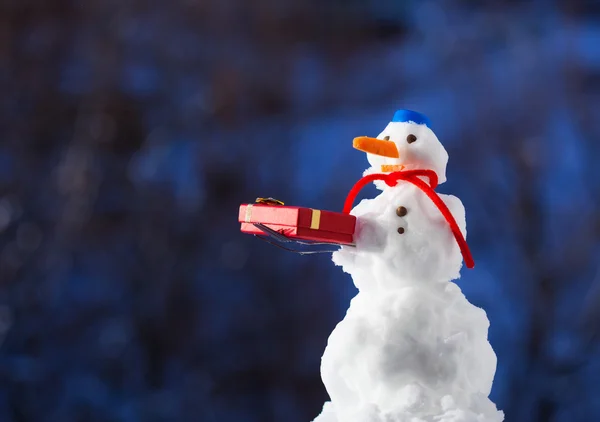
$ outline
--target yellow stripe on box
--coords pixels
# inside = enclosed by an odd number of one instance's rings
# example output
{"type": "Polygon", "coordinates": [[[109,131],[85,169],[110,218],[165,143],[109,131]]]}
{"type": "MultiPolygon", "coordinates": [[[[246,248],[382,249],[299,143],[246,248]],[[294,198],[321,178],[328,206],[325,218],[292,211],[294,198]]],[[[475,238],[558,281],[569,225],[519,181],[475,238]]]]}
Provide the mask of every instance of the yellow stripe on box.
{"type": "Polygon", "coordinates": [[[320,210],[312,209],[312,215],[310,229],[313,229],[318,230],[320,227],[321,212],[320,210]]]}
{"type": "Polygon", "coordinates": [[[246,208],[245,217],[245,223],[250,223],[251,221],[253,204],[248,204],[246,208]]]}

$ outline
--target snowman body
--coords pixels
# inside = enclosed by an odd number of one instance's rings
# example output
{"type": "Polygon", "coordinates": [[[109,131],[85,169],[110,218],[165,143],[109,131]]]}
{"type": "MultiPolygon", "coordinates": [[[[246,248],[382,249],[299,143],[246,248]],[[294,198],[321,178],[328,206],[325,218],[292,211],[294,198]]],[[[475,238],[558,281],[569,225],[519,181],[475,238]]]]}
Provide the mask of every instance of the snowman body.
{"type": "MultiPolygon", "coordinates": [[[[450,228],[440,211],[421,190],[408,182],[401,181],[394,187],[379,186],[383,190],[375,199],[365,199],[351,211],[357,218],[354,247],[343,247],[333,254],[333,261],[351,275],[359,293],[352,300],[346,316],[333,330],[322,358],[321,375],[331,399],[314,422],[501,422],[504,416],[488,398],[496,369],[496,357],[487,339],[489,323],[484,311],[468,302],[458,286],[451,281],[459,277],[462,255],[450,228]]],[[[424,124],[393,122],[377,138],[396,143],[400,158],[367,155],[372,166],[366,173],[378,172],[380,164],[396,164],[408,169],[433,169],[441,181],[445,180],[447,154],[431,130],[424,124]],[[416,149],[412,142],[404,145],[404,139],[412,140],[415,135],[422,143],[416,149]]],[[[462,233],[466,237],[465,210],[459,198],[448,195],[440,195],[456,221],[462,233]]]]}
{"type": "MultiPolygon", "coordinates": [[[[362,200],[350,213],[358,218],[355,236],[356,247],[344,247],[333,255],[333,261],[351,275],[354,282],[361,291],[369,291],[374,289],[391,290],[406,285],[444,281],[458,278],[462,262],[462,255],[448,224],[439,210],[421,190],[408,182],[400,181],[396,187],[386,187],[376,198],[362,200]],[[380,269],[385,269],[386,274],[377,274],[380,269]]],[[[465,209],[457,197],[449,195],[440,195],[454,217],[462,233],[466,237],[465,209]]]]}

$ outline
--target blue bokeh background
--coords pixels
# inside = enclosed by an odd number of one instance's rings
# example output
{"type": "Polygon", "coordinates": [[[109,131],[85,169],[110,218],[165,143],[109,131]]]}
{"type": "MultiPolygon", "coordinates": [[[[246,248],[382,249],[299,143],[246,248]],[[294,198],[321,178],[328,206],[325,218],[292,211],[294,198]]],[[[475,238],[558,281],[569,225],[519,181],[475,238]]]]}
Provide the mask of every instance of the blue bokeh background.
{"type": "Polygon", "coordinates": [[[319,376],[319,362],[328,336],[356,293],[350,279],[325,256],[302,257],[280,251],[239,232],[236,207],[259,196],[274,196],[290,204],[340,211],[346,194],[367,165],[364,155],[350,148],[353,136],[379,134],[399,107],[425,112],[450,154],[447,183],[438,190],[459,196],[466,207],[470,245],[478,265],[457,281],[470,301],[485,309],[491,322],[490,340],[499,358],[492,398],[512,421],[595,421],[600,416],[600,326],[600,5],[597,1],[351,0],[176,0],[162,3],[139,0],[3,0],[0,4],[0,422],[97,421],[308,422],[318,414],[327,396],[319,376]]]}

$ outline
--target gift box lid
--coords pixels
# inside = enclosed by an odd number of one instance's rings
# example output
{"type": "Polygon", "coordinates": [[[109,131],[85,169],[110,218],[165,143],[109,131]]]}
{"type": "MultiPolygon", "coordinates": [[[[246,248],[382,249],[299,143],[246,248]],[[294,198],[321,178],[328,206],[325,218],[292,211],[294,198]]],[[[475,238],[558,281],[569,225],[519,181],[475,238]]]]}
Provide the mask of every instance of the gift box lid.
{"type": "Polygon", "coordinates": [[[275,224],[279,225],[299,227],[349,234],[354,234],[356,221],[356,217],[352,215],[329,211],[300,207],[276,205],[254,204],[241,204],[239,211],[239,216],[238,218],[240,223],[252,223],[275,224]]]}

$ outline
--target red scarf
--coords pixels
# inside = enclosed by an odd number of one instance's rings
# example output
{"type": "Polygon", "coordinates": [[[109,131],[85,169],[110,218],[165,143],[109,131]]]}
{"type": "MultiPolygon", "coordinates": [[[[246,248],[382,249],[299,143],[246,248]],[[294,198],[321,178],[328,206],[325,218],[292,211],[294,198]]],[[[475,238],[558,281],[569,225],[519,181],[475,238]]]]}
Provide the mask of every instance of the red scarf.
{"type": "Polygon", "coordinates": [[[383,180],[388,186],[392,187],[397,185],[399,180],[403,180],[411,183],[423,191],[437,207],[440,211],[449,225],[462,253],[467,268],[473,268],[475,264],[467,243],[458,226],[452,214],[444,202],[434,190],[438,184],[438,178],[436,173],[432,170],[406,170],[384,174],[371,174],[363,177],[353,186],[348,195],[344,204],[343,213],[349,214],[351,210],[356,197],[361,189],[368,184],[376,180],[383,180]],[[429,185],[418,177],[424,176],[429,178],[429,185]]]}

